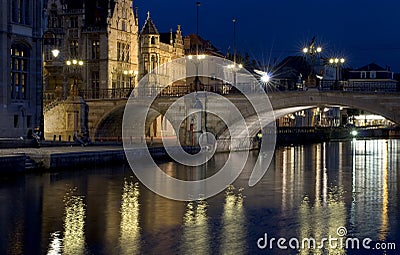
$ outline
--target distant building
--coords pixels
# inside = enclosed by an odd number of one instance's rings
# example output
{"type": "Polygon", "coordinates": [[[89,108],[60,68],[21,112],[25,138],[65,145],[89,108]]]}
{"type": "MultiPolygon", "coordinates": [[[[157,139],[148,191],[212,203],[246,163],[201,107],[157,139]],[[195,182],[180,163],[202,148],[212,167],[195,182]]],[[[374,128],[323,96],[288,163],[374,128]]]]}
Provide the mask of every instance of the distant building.
{"type": "Polygon", "coordinates": [[[0,0],[0,6],[2,6],[0,13],[0,49],[1,55],[0,68],[1,72],[0,81],[0,120],[0,137],[26,137],[35,127],[39,127],[41,118],[42,72],[42,56],[41,54],[42,20],[43,1],[28,1],[0,0]]]}
{"type": "Polygon", "coordinates": [[[295,90],[303,88],[303,82],[311,71],[311,66],[309,66],[306,60],[303,56],[289,56],[284,59],[272,69],[273,77],[273,82],[276,87],[280,90],[295,90]]]}
{"type": "MultiPolygon", "coordinates": [[[[201,61],[209,56],[224,58],[224,54],[223,54],[209,41],[196,34],[191,34],[184,37],[184,43],[185,55],[190,58],[194,58],[196,62],[197,61],[201,61]],[[198,58],[198,60],[195,59],[198,58]]],[[[198,76],[194,77],[189,77],[185,80],[188,87],[191,91],[200,91],[205,90],[210,91],[214,91],[218,89],[217,87],[221,88],[223,82],[217,80],[211,71],[210,76],[212,77],[202,77],[198,76]]],[[[206,65],[204,68],[208,68],[206,65]]]]}
{"type": "Polygon", "coordinates": [[[389,67],[383,68],[375,63],[371,63],[358,69],[349,71],[349,77],[348,81],[344,86],[343,91],[358,91],[373,92],[377,91],[384,92],[393,92],[397,90],[397,82],[394,76],[394,72],[391,71],[389,67]]]}

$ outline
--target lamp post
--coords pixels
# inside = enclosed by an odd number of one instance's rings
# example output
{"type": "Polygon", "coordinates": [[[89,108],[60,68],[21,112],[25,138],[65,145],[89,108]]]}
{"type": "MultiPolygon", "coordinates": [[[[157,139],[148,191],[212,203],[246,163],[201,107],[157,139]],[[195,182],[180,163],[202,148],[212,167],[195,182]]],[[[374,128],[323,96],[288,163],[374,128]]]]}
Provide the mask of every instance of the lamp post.
{"type": "Polygon", "coordinates": [[[338,83],[340,79],[341,81],[341,68],[344,63],[345,63],[345,59],[343,58],[330,58],[329,60],[329,64],[335,67],[336,71],[335,78],[335,85],[333,87],[334,91],[335,90],[339,89],[339,85],[338,83]]]}
{"type": "Polygon", "coordinates": [[[196,34],[198,37],[199,33],[199,8],[201,4],[199,1],[197,2],[196,3],[196,7],[197,5],[196,12],[197,10],[196,17],[196,34]]]}
{"type": "Polygon", "coordinates": [[[125,76],[129,75],[129,88],[134,88],[135,86],[135,82],[137,74],[138,76],[138,72],[137,70],[133,71],[135,70],[124,70],[123,72],[125,76]],[[135,79],[133,83],[132,82],[132,78],[134,78],[135,79]]]}
{"type": "Polygon", "coordinates": [[[314,70],[315,57],[322,52],[322,47],[318,46],[315,45],[315,37],[313,37],[308,47],[304,47],[302,51],[303,51],[303,53],[310,56],[311,60],[311,71],[307,82],[309,86],[316,87],[316,80],[314,70]]]}
{"type": "Polygon", "coordinates": [[[83,60],[73,59],[69,60],[66,60],[66,63],[67,67],[72,68],[72,71],[74,80],[72,85],[71,86],[71,95],[73,96],[77,96],[78,94],[77,74],[77,69],[78,67],[82,67],[84,63],[83,60]]]}

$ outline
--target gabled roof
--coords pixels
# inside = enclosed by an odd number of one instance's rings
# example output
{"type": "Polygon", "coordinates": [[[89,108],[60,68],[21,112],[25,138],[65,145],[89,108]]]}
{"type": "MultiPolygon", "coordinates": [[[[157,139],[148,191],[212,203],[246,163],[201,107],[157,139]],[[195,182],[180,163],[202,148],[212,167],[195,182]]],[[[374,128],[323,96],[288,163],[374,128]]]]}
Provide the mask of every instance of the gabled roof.
{"type": "Polygon", "coordinates": [[[378,65],[374,63],[371,63],[367,65],[355,70],[356,71],[385,71],[387,70],[378,65]]]}
{"type": "Polygon", "coordinates": [[[300,73],[304,77],[306,77],[309,72],[310,74],[311,68],[307,63],[304,57],[302,56],[287,56],[286,58],[282,60],[279,64],[274,67],[274,77],[281,78],[292,78],[297,77],[300,73]]]}
{"type": "Polygon", "coordinates": [[[147,18],[143,27],[140,33],[140,34],[145,35],[145,34],[150,35],[158,35],[159,33],[157,29],[150,16],[150,12],[148,12],[147,18]]]}

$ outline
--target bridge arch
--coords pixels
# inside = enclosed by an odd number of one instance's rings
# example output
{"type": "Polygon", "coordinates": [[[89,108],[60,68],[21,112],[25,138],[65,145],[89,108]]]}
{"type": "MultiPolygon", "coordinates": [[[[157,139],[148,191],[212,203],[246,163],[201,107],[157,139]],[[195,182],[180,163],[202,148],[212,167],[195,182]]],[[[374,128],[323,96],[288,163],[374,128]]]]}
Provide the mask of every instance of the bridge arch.
{"type": "MultiPolygon", "coordinates": [[[[110,106],[106,107],[106,111],[101,111],[102,107],[104,107],[100,101],[96,102],[88,102],[89,106],[92,111],[92,113],[89,119],[91,119],[89,126],[90,132],[94,140],[98,140],[105,141],[109,140],[114,141],[122,139],[122,124],[124,112],[125,111],[126,101],[120,101],[123,102],[110,106]]],[[[146,136],[156,136],[155,132],[157,131],[155,127],[152,127],[159,117],[164,115],[166,110],[155,103],[148,111],[147,119],[145,124],[146,136]]],[[[147,108],[143,105],[143,109],[147,108]]],[[[140,107],[140,104],[136,106],[140,107]]]]}
{"type": "MultiPolygon", "coordinates": [[[[308,91],[302,92],[286,92],[269,94],[270,100],[273,107],[275,120],[287,114],[313,108],[325,106],[354,108],[357,109],[380,115],[397,124],[400,124],[400,101],[397,94],[362,93],[357,94],[345,92],[330,92],[308,91]]],[[[257,117],[254,112],[244,116],[248,127],[250,136],[255,136],[260,130],[258,116],[257,117]]],[[[217,130],[218,138],[229,138],[229,133],[226,126],[220,125],[221,129],[217,130]]]]}

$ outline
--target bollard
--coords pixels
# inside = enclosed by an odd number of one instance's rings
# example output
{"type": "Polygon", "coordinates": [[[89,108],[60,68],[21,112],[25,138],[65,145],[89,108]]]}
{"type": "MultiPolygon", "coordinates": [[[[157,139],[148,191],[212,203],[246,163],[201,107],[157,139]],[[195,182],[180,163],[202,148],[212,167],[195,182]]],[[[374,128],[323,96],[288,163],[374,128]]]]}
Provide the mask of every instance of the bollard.
{"type": "Polygon", "coordinates": [[[53,137],[53,141],[56,141],[56,137],[58,136],[54,135],[53,137]]]}
{"type": "Polygon", "coordinates": [[[59,135],[59,142],[61,142],[62,138],[61,140],[61,135],[59,135]]]}
{"type": "Polygon", "coordinates": [[[69,135],[68,138],[68,142],[71,142],[71,135],[69,135]]]}

